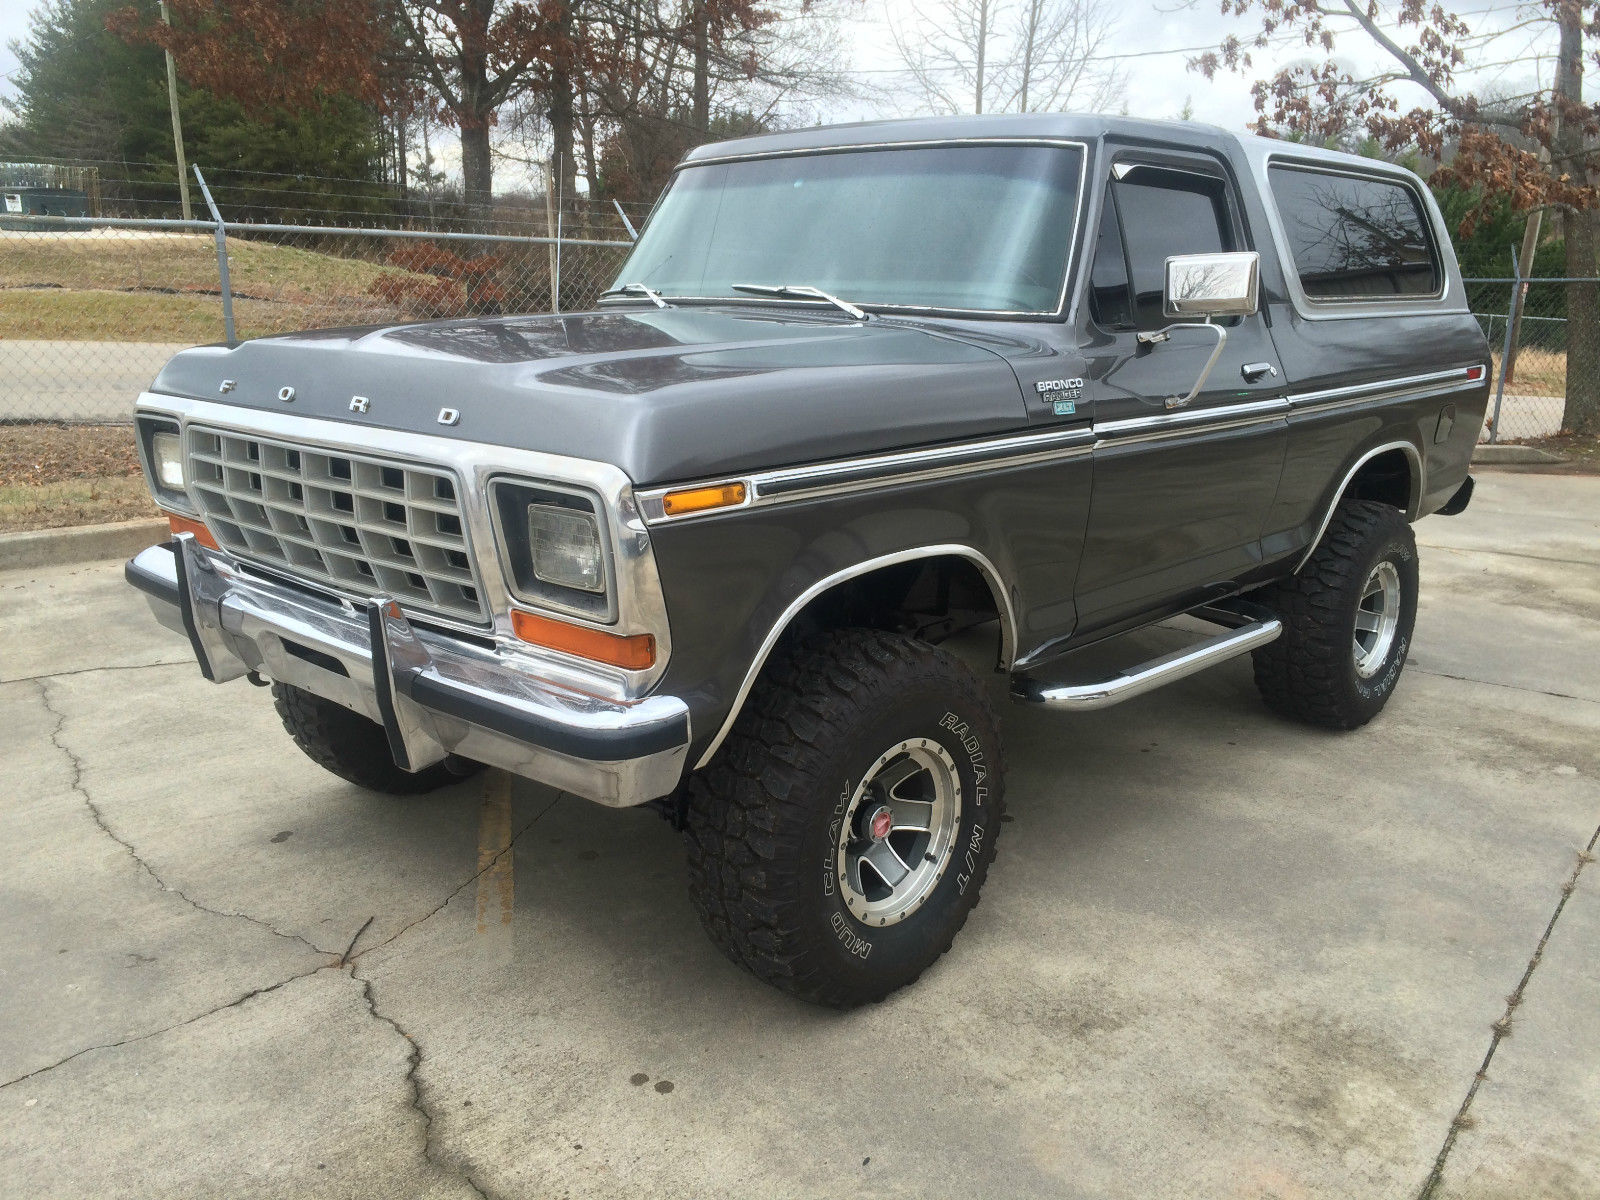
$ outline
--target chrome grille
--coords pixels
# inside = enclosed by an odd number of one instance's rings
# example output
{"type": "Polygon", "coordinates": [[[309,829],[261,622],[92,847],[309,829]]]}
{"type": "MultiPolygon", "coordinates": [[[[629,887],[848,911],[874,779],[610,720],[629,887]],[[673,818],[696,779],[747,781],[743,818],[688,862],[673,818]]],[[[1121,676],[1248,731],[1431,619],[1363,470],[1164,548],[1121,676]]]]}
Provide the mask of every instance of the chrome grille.
{"type": "Polygon", "coordinates": [[[209,529],[224,549],[307,580],[362,597],[387,594],[409,608],[480,624],[488,617],[465,534],[456,479],[449,471],[201,427],[188,429],[188,482],[209,529]]]}

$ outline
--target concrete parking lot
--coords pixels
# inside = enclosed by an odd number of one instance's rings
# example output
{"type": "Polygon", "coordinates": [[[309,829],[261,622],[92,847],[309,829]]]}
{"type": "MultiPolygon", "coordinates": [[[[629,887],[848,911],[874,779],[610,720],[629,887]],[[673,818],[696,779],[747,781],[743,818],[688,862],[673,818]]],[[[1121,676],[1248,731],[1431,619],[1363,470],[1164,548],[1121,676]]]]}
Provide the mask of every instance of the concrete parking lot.
{"type": "Polygon", "coordinates": [[[1584,865],[1600,823],[1600,479],[1492,473],[1466,515],[1421,524],[1423,595],[1412,661],[1388,710],[1363,732],[1331,736],[1274,719],[1259,705],[1243,660],[1107,712],[1071,718],[1006,706],[1011,819],[983,900],[952,952],[911,990],[849,1015],[812,1009],[759,985],[716,955],[690,913],[676,835],[651,812],[612,812],[499,776],[418,800],[368,795],[318,771],[282,735],[265,692],[204,684],[180,641],[156,627],[113,563],[0,575],[0,1195],[34,1197],[185,1196],[1586,1197],[1600,1194],[1600,868],[1584,865]]]}

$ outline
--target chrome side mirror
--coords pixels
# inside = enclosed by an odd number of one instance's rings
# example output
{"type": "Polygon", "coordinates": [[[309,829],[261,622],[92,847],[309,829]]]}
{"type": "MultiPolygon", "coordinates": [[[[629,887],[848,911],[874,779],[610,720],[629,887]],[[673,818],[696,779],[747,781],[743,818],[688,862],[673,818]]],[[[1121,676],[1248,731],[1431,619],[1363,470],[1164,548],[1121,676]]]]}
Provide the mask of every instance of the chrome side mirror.
{"type": "Polygon", "coordinates": [[[1156,331],[1138,333],[1139,344],[1149,346],[1169,341],[1172,335],[1185,329],[1202,329],[1215,337],[1215,346],[1189,393],[1165,398],[1166,409],[1184,408],[1199,395],[1222,353],[1227,340],[1227,328],[1212,323],[1215,318],[1253,315],[1258,311],[1259,255],[1254,251],[1173,256],[1166,258],[1163,300],[1164,314],[1168,319],[1203,318],[1203,325],[1174,324],[1156,331]]]}
{"type": "Polygon", "coordinates": [[[1201,317],[1210,320],[1215,318],[1253,315],[1258,311],[1259,253],[1248,252],[1194,254],[1168,257],[1165,262],[1165,279],[1163,299],[1164,315],[1170,319],[1201,317]]]}

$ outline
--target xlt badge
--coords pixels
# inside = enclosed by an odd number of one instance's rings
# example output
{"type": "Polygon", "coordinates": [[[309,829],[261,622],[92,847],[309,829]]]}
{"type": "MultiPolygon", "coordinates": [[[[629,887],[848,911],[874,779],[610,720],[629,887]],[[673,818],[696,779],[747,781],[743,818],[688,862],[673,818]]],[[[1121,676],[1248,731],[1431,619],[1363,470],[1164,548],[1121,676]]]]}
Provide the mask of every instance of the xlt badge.
{"type": "Polygon", "coordinates": [[[1083,382],[1081,378],[1043,379],[1035,383],[1035,390],[1042,398],[1052,402],[1055,415],[1071,415],[1075,413],[1077,401],[1081,399],[1083,382]]]}

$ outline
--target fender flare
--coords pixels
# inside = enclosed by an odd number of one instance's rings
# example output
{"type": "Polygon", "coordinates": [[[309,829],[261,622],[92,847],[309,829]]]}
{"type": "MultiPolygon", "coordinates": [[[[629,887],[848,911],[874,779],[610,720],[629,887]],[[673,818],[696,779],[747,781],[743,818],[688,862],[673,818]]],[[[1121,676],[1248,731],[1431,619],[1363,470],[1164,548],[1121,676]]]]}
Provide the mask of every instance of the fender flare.
{"type": "Polygon", "coordinates": [[[995,599],[1001,627],[1000,670],[1008,670],[1016,653],[1017,639],[1016,617],[1012,597],[1000,573],[991,560],[971,546],[954,543],[909,548],[858,562],[817,580],[792,600],[769,629],[742,679],[726,717],[693,767],[696,771],[708,766],[731,730],[774,648],[791,623],[813,600],[845,582],[880,569],[928,558],[958,557],[969,561],[979,570],[995,599]]]}
{"type": "Polygon", "coordinates": [[[1422,498],[1426,493],[1425,461],[1416,444],[1409,440],[1401,439],[1380,444],[1365,451],[1349,468],[1332,497],[1313,537],[1302,556],[1295,565],[1293,573],[1298,574],[1310,560],[1323,538],[1337,508],[1356,476],[1366,464],[1378,456],[1398,449],[1405,452],[1410,463],[1412,478],[1411,496],[1405,513],[1407,520],[1413,522],[1421,516],[1420,509],[1422,498]]]}

